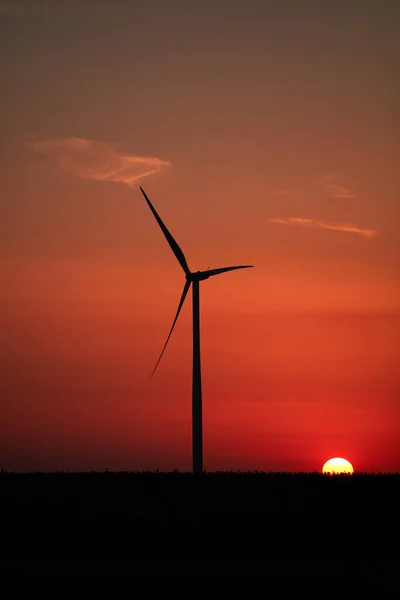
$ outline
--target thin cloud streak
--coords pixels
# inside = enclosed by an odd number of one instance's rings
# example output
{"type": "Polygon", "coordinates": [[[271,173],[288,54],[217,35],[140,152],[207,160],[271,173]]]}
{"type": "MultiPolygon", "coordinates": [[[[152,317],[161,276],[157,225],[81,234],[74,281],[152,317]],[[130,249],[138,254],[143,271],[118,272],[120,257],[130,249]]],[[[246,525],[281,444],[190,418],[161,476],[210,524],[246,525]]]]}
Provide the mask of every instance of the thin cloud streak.
{"type": "Polygon", "coordinates": [[[331,199],[354,199],[359,197],[355,194],[348,189],[344,187],[340,186],[336,184],[330,183],[330,181],[334,176],[334,174],[328,174],[323,178],[322,185],[328,194],[331,199]]]}
{"type": "Polygon", "coordinates": [[[66,137],[64,138],[51,138],[28,144],[32,149],[47,156],[56,162],[66,172],[74,176],[86,179],[124,183],[129,186],[133,186],[138,180],[160,172],[164,168],[172,164],[168,161],[153,157],[145,157],[120,152],[116,149],[117,145],[74,137],[66,137]]]}
{"type": "Polygon", "coordinates": [[[305,227],[321,228],[336,231],[358,234],[371,239],[376,236],[378,232],[375,230],[362,228],[357,225],[351,223],[327,222],[320,220],[297,217],[290,218],[270,218],[268,222],[289,225],[307,226],[305,227]]]}

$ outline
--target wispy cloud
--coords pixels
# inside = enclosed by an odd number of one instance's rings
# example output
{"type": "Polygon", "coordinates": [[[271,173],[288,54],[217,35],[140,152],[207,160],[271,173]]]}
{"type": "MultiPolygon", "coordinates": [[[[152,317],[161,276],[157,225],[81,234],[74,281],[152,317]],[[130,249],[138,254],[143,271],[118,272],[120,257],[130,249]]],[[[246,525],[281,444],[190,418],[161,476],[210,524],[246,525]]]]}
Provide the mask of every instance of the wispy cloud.
{"type": "Polygon", "coordinates": [[[325,190],[330,198],[335,199],[349,199],[347,200],[358,198],[358,195],[355,194],[348,189],[344,187],[338,185],[331,182],[332,178],[336,175],[332,173],[324,176],[321,182],[322,186],[325,190]]]}
{"type": "Polygon", "coordinates": [[[131,186],[141,179],[160,172],[165,167],[170,166],[171,162],[153,157],[146,157],[120,152],[116,149],[117,145],[74,137],[52,138],[29,144],[32,149],[51,158],[66,172],[74,176],[86,179],[124,183],[131,186]]]}
{"type": "Polygon", "coordinates": [[[288,225],[293,225],[325,229],[350,233],[361,235],[368,238],[371,238],[376,236],[378,232],[375,230],[362,228],[355,224],[344,222],[328,222],[316,219],[296,217],[290,218],[273,218],[269,219],[270,222],[288,225]]]}

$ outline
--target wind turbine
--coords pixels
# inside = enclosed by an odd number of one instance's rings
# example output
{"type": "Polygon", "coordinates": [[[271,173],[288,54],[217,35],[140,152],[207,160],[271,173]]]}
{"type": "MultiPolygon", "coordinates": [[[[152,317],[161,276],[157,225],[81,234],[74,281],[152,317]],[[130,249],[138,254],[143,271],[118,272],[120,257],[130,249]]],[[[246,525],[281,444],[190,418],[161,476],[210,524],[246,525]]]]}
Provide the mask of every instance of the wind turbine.
{"type": "Polygon", "coordinates": [[[234,266],[195,272],[190,271],[185,257],[181,249],[161,219],[142,187],[139,187],[147,203],[185,274],[186,280],[176,314],[166,341],[151,375],[155,372],[168,343],[190,287],[192,284],[192,307],[193,329],[193,357],[192,380],[192,450],[193,470],[195,474],[203,472],[202,424],[202,396],[200,350],[200,323],[199,282],[215,275],[234,270],[253,267],[253,265],[234,266]]]}

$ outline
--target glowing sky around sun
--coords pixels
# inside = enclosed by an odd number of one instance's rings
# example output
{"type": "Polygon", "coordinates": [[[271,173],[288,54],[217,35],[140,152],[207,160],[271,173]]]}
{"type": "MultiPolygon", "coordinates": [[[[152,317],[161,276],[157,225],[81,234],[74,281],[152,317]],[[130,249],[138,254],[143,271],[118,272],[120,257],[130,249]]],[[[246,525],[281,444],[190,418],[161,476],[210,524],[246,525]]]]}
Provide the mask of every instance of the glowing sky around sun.
{"type": "Polygon", "coordinates": [[[0,3],[0,48],[2,58],[0,212],[0,313],[2,337],[0,368],[0,467],[11,469],[190,469],[191,353],[190,296],[155,377],[148,380],[175,313],[184,282],[183,274],[137,188],[142,185],[184,252],[193,270],[254,263],[255,267],[201,283],[202,364],[204,407],[204,464],[207,469],[319,470],[326,456],[348,456],[358,470],[400,470],[399,333],[398,103],[399,3],[350,0],[346,3],[247,1],[190,2],[154,0],[139,2],[13,0],[0,3]]]}

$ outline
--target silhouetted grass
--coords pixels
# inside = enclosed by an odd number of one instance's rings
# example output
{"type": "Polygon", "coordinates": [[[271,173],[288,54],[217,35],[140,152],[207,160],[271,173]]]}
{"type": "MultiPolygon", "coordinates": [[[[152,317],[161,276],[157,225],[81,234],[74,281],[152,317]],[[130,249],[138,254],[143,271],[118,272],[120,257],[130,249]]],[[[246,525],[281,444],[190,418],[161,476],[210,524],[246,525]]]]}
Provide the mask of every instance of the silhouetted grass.
{"type": "Polygon", "coordinates": [[[37,473],[17,474],[2,471],[0,475],[0,504],[2,543],[7,561],[36,560],[87,560],[118,561],[131,560],[153,564],[214,561],[235,561],[239,564],[278,560],[359,559],[367,561],[399,559],[398,537],[399,533],[400,474],[355,474],[351,476],[324,476],[317,473],[209,473],[197,476],[186,473],[129,473],[125,472],[59,473],[37,473]]]}

